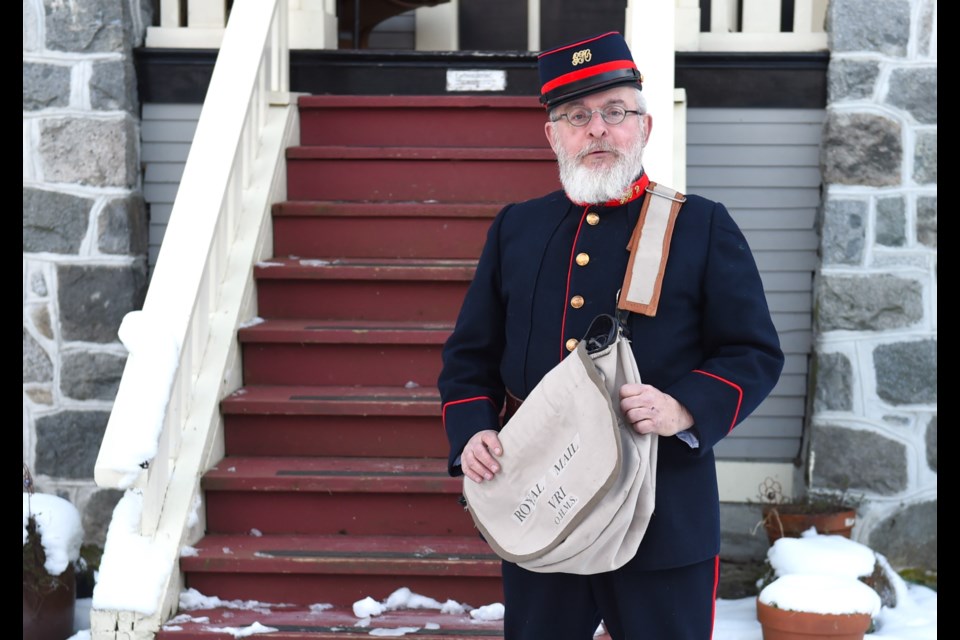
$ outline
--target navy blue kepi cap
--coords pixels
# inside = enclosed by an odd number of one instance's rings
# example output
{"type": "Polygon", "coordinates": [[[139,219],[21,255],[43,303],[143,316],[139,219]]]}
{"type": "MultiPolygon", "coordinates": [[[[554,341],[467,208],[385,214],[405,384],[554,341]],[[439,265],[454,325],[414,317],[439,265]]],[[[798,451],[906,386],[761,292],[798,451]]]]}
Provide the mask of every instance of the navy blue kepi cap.
{"type": "Polygon", "coordinates": [[[538,57],[538,65],[541,88],[540,102],[548,109],[564,102],[618,85],[635,84],[638,88],[642,88],[642,76],[638,70],[623,36],[618,32],[609,32],[543,52],[538,57]]]}

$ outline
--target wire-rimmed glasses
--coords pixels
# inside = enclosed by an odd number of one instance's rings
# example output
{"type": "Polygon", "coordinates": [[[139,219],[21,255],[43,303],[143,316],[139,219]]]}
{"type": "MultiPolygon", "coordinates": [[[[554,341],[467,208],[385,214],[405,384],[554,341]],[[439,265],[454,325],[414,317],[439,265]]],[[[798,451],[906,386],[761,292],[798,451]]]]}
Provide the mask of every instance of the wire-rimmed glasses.
{"type": "Polygon", "coordinates": [[[611,125],[616,125],[622,123],[628,114],[642,115],[639,110],[629,110],[617,105],[610,105],[598,110],[592,110],[582,107],[575,108],[565,113],[560,114],[551,120],[555,123],[562,118],[566,119],[568,123],[575,127],[582,127],[587,125],[592,119],[594,114],[599,113],[604,122],[611,125]]]}

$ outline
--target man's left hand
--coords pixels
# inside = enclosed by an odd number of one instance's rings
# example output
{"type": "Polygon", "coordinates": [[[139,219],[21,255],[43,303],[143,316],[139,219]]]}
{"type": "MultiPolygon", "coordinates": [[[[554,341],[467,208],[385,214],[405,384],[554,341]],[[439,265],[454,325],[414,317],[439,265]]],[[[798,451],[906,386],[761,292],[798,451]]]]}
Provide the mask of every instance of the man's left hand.
{"type": "Polygon", "coordinates": [[[671,436],[690,428],[694,423],[692,415],[673,397],[650,385],[629,383],[622,386],[620,390],[620,406],[627,420],[638,434],[654,433],[664,436],[671,436]]]}

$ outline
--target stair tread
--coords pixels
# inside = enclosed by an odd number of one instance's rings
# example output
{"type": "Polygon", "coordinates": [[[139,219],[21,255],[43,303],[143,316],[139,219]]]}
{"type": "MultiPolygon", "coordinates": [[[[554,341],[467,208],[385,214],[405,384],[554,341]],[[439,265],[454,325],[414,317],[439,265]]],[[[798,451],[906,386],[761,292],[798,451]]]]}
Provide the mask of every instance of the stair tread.
{"type": "Polygon", "coordinates": [[[241,388],[226,397],[221,404],[222,412],[228,414],[257,413],[261,414],[340,415],[417,415],[440,416],[440,399],[438,389],[430,387],[394,387],[316,386],[254,385],[241,388]]]}
{"type": "Polygon", "coordinates": [[[458,109],[525,108],[540,114],[544,113],[544,107],[536,97],[495,95],[470,95],[466,96],[440,95],[392,95],[388,97],[377,95],[356,95],[317,94],[298,96],[298,107],[304,110],[331,107],[341,107],[382,109],[410,107],[421,108],[434,108],[441,107],[458,109]]]}
{"type": "Polygon", "coordinates": [[[387,342],[394,344],[442,344],[453,328],[450,323],[435,323],[364,320],[320,320],[295,319],[267,319],[241,328],[238,333],[241,342],[310,343],[361,344],[380,344],[387,342]]]}
{"type": "Polygon", "coordinates": [[[463,480],[448,474],[446,460],[430,458],[303,457],[230,456],[223,459],[203,475],[202,487],[206,490],[253,491],[324,492],[430,493],[456,495],[461,493],[463,480]]]}
{"type": "Polygon", "coordinates": [[[242,571],[246,573],[307,573],[380,574],[394,572],[401,574],[427,575],[438,572],[461,576],[500,577],[500,560],[480,536],[418,536],[290,535],[208,534],[192,546],[190,553],[181,555],[181,567],[186,571],[207,572],[242,571]]]}
{"type": "Polygon", "coordinates": [[[439,146],[388,146],[309,145],[303,146],[289,146],[286,155],[287,160],[334,159],[357,160],[440,161],[475,160],[496,162],[501,163],[507,161],[533,161],[554,163],[556,156],[549,147],[461,147],[439,146]]]}
{"type": "Polygon", "coordinates": [[[377,202],[362,202],[318,200],[308,201],[285,201],[275,204],[273,208],[273,215],[279,217],[285,216],[374,217],[416,217],[420,218],[443,217],[476,218],[493,218],[503,205],[495,203],[481,203],[467,202],[461,203],[424,201],[418,202],[385,201],[377,202]]]}
{"type": "Polygon", "coordinates": [[[343,280],[360,279],[446,280],[470,280],[478,260],[472,259],[352,258],[335,257],[331,258],[289,256],[285,257],[278,256],[257,263],[254,268],[255,276],[259,279],[280,278],[284,279],[295,278],[307,279],[318,278],[343,280]]]}
{"type": "MultiPolygon", "coordinates": [[[[351,608],[332,606],[321,602],[311,607],[278,603],[258,603],[255,608],[246,603],[238,603],[234,606],[186,609],[163,626],[177,632],[175,638],[188,639],[202,633],[203,638],[218,638],[215,630],[220,628],[224,638],[228,638],[227,629],[252,626],[258,623],[278,630],[267,635],[273,639],[300,638],[369,638],[373,635],[405,635],[398,630],[416,628],[415,637],[428,639],[465,637],[494,639],[502,637],[502,620],[488,620],[471,617],[471,604],[448,602],[444,610],[432,608],[387,610],[377,616],[357,617],[351,608]],[[382,634],[371,633],[376,629],[385,630],[382,634]]],[[[494,603],[476,603],[481,606],[494,603]]],[[[158,637],[163,638],[164,628],[158,637]]]]}

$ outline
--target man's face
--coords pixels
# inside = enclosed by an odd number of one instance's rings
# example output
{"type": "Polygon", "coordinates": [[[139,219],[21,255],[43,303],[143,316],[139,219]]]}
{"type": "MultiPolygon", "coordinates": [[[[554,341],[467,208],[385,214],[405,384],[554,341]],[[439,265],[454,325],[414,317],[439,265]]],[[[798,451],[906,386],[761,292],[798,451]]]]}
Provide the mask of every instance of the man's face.
{"type": "Polygon", "coordinates": [[[639,174],[642,167],[642,154],[652,123],[649,115],[628,114],[620,124],[607,124],[599,113],[593,113],[586,126],[576,127],[560,116],[579,108],[598,111],[611,106],[618,106],[627,110],[637,110],[637,90],[630,86],[619,86],[561,105],[550,115],[555,121],[545,123],[545,133],[558,159],[563,186],[572,200],[580,202],[599,202],[619,197],[639,174]]]}

